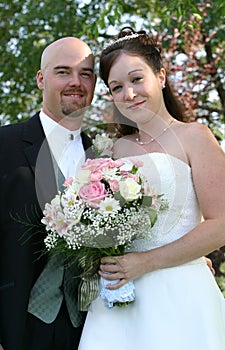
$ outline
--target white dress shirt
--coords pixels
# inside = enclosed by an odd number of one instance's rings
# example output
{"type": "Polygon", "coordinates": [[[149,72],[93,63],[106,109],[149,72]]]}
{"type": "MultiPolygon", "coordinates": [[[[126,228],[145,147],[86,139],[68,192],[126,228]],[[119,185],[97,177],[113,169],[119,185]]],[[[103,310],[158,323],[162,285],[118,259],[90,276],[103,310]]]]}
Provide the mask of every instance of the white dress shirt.
{"type": "Polygon", "coordinates": [[[85,160],[85,154],[82,142],[82,139],[80,135],[81,129],[71,131],[62,126],[49,117],[41,110],[40,117],[41,123],[51,151],[55,159],[65,178],[72,176],[78,171],[85,160]]]}

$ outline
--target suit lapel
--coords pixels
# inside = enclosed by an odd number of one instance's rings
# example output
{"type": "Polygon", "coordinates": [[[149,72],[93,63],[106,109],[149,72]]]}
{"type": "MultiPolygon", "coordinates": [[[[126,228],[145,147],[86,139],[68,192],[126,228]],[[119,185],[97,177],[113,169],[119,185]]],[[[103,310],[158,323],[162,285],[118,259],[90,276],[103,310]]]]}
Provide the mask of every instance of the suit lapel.
{"type": "MultiPolygon", "coordinates": [[[[45,203],[50,202],[51,200],[56,194],[58,190],[57,189],[56,177],[52,156],[46,139],[44,133],[39,117],[39,113],[38,113],[24,124],[24,135],[23,133],[24,151],[26,156],[34,175],[35,179],[35,183],[37,196],[39,204],[43,210],[45,203]]],[[[86,156],[86,158],[94,158],[94,153],[92,149],[92,141],[82,130],[81,135],[83,144],[86,156]]]]}
{"type": "Polygon", "coordinates": [[[52,159],[48,144],[43,131],[39,117],[39,112],[34,117],[29,120],[24,126],[24,133],[23,137],[24,147],[24,151],[31,168],[34,174],[36,191],[37,196],[40,207],[43,209],[46,202],[48,202],[54,197],[57,192],[57,188],[55,176],[52,159]]]}
{"type": "Polygon", "coordinates": [[[92,141],[88,135],[87,137],[87,134],[82,131],[81,134],[82,141],[83,145],[85,151],[86,159],[89,158],[94,158],[94,152],[92,147],[93,145],[92,146],[92,141]]]}

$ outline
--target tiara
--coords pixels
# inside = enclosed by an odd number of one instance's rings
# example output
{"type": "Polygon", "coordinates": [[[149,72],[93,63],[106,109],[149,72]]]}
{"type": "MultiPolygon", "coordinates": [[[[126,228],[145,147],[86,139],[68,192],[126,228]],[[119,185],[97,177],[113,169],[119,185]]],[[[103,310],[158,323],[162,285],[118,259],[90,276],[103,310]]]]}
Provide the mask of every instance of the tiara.
{"type": "Polygon", "coordinates": [[[133,33],[130,35],[126,35],[117,39],[114,40],[109,43],[105,46],[103,50],[104,50],[110,47],[111,45],[112,47],[118,43],[129,40],[134,39],[144,34],[145,33],[133,33]]]}

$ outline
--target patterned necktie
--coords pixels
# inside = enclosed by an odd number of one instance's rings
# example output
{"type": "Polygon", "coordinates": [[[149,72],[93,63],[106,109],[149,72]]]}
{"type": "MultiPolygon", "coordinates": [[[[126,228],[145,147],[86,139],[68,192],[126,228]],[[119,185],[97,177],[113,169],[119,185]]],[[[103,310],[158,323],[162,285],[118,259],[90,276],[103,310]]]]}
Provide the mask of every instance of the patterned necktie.
{"type": "Polygon", "coordinates": [[[28,308],[28,312],[34,315],[43,321],[47,323],[53,322],[57,315],[61,306],[63,298],[63,294],[61,289],[64,273],[64,260],[62,255],[54,255],[50,257],[50,258],[46,266],[40,275],[38,279],[32,289],[30,295],[29,303],[28,308]]]}

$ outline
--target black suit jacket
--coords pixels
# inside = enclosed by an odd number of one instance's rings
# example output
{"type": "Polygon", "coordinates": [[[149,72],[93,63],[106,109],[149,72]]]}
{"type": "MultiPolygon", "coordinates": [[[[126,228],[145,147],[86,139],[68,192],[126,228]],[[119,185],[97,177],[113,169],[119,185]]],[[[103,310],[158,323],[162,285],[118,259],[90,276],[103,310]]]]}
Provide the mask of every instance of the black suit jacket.
{"type": "MultiPolygon", "coordinates": [[[[52,199],[57,192],[55,176],[51,156],[39,118],[39,113],[26,122],[0,127],[0,342],[6,350],[23,350],[23,339],[25,332],[26,316],[30,290],[46,263],[46,256],[39,253],[44,250],[44,231],[38,228],[42,214],[43,205],[52,199]],[[32,223],[31,227],[23,224],[30,220],[32,223]]],[[[86,135],[82,134],[83,143],[85,150],[90,149],[91,141],[86,135]]]]}

